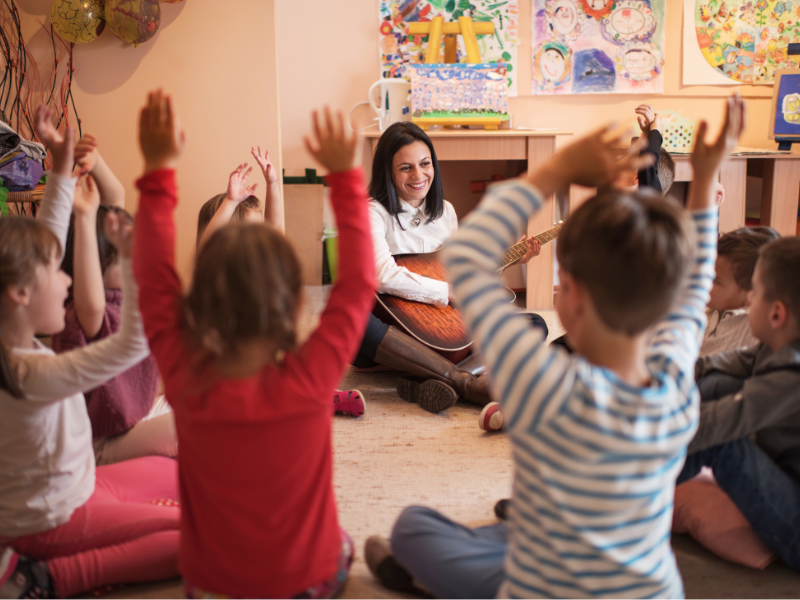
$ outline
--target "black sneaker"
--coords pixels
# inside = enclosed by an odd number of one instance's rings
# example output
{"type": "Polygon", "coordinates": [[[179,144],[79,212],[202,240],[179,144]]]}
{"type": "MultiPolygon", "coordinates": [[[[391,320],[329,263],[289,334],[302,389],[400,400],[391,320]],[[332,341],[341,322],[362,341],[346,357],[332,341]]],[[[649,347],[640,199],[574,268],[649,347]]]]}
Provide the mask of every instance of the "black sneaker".
{"type": "Polygon", "coordinates": [[[409,377],[404,377],[397,381],[397,393],[404,401],[415,403],[425,410],[432,413],[439,413],[453,406],[458,401],[458,396],[454,389],[445,383],[432,379],[425,380],[409,377]]]}
{"type": "Polygon", "coordinates": [[[398,564],[394,557],[388,540],[379,536],[370,536],[365,543],[364,554],[365,560],[372,574],[380,581],[382,585],[390,590],[427,597],[432,597],[428,593],[415,585],[413,578],[403,567],[398,564]]]}
{"type": "Polygon", "coordinates": [[[0,588],[0,598],[22,598],[26,599],[49,598],[54,598],[58,597],[47,563],[43,561],[37,561],[29,557],[19,556],[15,570],[0,588]]]}

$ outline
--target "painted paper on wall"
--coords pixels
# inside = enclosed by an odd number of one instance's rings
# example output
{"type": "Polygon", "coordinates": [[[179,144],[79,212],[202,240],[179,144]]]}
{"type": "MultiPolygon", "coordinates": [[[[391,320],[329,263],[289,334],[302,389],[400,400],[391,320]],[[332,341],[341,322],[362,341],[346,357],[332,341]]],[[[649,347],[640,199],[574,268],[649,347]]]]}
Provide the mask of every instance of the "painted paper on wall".
{"type": "MultiPolygon", "coordinates": [[[[446,22],[457,21],[459,16],[471,16],[474,22],[493,22],[495,26],[495,35],[477,35],[482,60],[486,63],[504,63],[506,67],[508,91],[511,96],[517,95],[516,73],[517,61],[517,47],[519,43],[519,13],[518,0],[379,0],[381,78],[410,77],[410,64],[423,63],[428,36],[408,35],[408,24],[414,22],[429,22],[436,16],[443,16],[446,22]]],[[[462,38],[458,35],[458,62],[466,62],[466,52],[462,38]]]]}
{"type": "Polygon", "coordinates": [[[663,93],[665,14],[666,0],[532,0],[532,94],[635,93],[649,94],[663,93]]]}
{"type": "Polygon", "coordinates": [[[794,68],[798,65],[796,57],[788,57],[787,44],[800,42],[800,18],[798,14],[800,3],[796,0],[684,0],[684,84],[723,85],[746,83],[771,83],[774,79],[776,69],[794,68]]]}
{"type": "Polygon", "coordinates": [[[411,66],[412,100],[412,118],[471,118],[494,117],[504,120],[509,119],[507,98],[506,67],[502,64],[416,64],[411,66]]]}

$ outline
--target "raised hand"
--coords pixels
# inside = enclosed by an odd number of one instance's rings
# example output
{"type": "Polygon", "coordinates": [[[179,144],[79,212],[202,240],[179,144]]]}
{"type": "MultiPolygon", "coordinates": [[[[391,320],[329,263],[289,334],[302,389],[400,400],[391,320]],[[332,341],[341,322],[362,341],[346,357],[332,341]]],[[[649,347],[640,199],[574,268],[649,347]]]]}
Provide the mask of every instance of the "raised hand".
{"type": "Polygon", "coordinates": [[[104,230],[107,238],[117,251],[120,256],[124,258],[130,258],[132,254],[133,238],[133,222],[128,219],[125,213],[110,210],[106,216],[104,223],[104,230]]]}
{"type": "Polygon", "coordinates": [[[183,149],[185,141],[185,134],[180,124],[178,116],[174,110],[170,96],[164,94],[161,90],[148,93],[147,103],[140,112],[139,133],[140,147],[145,160],[145,174],[161,168],[174,168],[183,149]]]}
{"type": "Polygon", "coordinates": [[[718,171],[725,159],[736,148],[739,139],[747,124],[746,104],[738,92],[726,99],[726,114],[725,121],[717,138],[713,143],[707,143],[706,138],[708,124],[704,119],[698,124],[694,137],[695,142],[691,157],[691,162],[694,172],[694,180],[703,179],[715,180],[718,171]]]}
{"type": "Polygon", "coordinates": [[[638,116],[637,118],[640,129],[645,134],[649,132],[651,125],[656,120],[656,115],[651,105],[643,104],[635,108],[635,112],[638,116]]]}
{"type": "Polygon", "coordinates": [[[242,163],[230,174],[228,186],[226,195],[226,199],[238,205],[251,195],[253,194],[258,184],[247,186],[247,179],[252,171],[252,167],[248,167],[248,163],[242,163]]]}
{"type": "Polygon", "coordinates": [[[72,170],[74,139],[74,128],[68,127],[63,137],[53,124],[53,110],[41,103],[37,108],[34,120],[34,129],[39,138],[50,152],[53,159],[52,172],[57,175],[69,176],[72,170]]]}
{"type": "Polygon", "coordinates": [[[91,215],[96,213],[100,205],[100,194],[93,176],[85,174],[78,179],[75,192],[73,204],[73,210],[76,215],[91,215]]]}
{"type": "Polygon", "coordinates": [[[629,129],[618,129],[614,123],[595,131],[560,150],[546,162],[526,175],[526,179],[540,190],[544,196],[549,196],[570,183],[574,183],[588,187],[600,187],[613,181],[619,173],[626,171],[637,171],[652,165],[655,157],[651,154],[640,155],[640,151],[647,145],[647,139],[643,136],[624,150],[619,150],[626,145],[632,133],[629,129]]]}
{"type": "Polygon", "coordinates": [[[354,133],[347,134],[344,124],[344,118],[341,111],[337,111],[335,120],[332,116],[329,107],[324,108],[324,123],[320,124],[318,111],[312,112],[313,134],[313,140],[305,135],[304,142],[307,150],[318,162],[332,173],[350,170],[360,164],[360,154],[362,145],[358,136],[354,133]]]}
{"type": "Polygon", "coordinates": [[[278,174],[271,162],[269,158],[269,152],[265,150],[262,154],[262,150],[259,145],[258,147],[251,147],[251,153],[261,169],[267,185],[271,185],[277,183],[279,178],[278,174]]]}
{"type": "Polygon", "coordinates": [[[91,173],[95,168],[99,154],[97,138],[90,134],[84,134],[76,144],[74,152],[74,159],[81,172],[86,173],[91,173]]]}

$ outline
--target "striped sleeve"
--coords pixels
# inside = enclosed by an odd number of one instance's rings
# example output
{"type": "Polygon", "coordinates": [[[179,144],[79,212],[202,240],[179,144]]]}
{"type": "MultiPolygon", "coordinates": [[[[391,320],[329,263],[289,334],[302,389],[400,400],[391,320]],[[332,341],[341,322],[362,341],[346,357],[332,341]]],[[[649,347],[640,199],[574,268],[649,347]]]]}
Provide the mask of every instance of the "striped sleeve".
{"type": "Polygon", "coordinates": [[[520,180],[495,186],[486,196],[479,207],[465,219],[443,252],[444,261],[458,304],[466,323],[486,358],[494,395],[502,404],[508,429],[538,427],[558,412],[569,396],[574,376],[570,372],[569,361],[563,352],[550,350],[545,344],[541,330],[532,327],[530,320],[509,302],[506,290],[499,280],[497,272],[503,253],[519,238],[529,219],[542,205],[541,195],[537,189],[520,180]]]}
{"type": "Polygon", "coordinates": [[[696,232],[693,265],[689,275],[688,284],[665,319],[655,327],[654,333],[648,353],[648,361],[660,371],[670,371],[668,363],[674,362],[682,373],[693,379],[694,367],[707,323],[706,308],[715,275],[715,265],[717,250],[718,226],[718,214],[716,209],[692,212],[691,216],[696,232]]]}

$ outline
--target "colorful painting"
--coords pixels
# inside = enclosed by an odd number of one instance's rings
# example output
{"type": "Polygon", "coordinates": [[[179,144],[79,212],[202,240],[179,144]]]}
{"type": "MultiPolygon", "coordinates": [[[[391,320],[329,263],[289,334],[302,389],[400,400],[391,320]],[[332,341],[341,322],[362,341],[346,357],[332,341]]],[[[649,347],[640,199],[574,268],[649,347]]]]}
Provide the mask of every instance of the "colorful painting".
{"type": "Polygon", "coordinates": [[[787,44],[800,42],[800,0],[695,0],[692,15],[684,14],[687,21],[691,15],[696,42],[705,61],[715,71],[728,79],[728,83],[768,83],[774,80],[776,70],[797,67],[797,57],[787,56],[787,44]]]}
{"type": "Polygon", "coordinates": [[[800,74],[796,71],[792,73],[785,73],[781,75],[778,93],[773,95],[775,104],[773,129],[771,133],[775,136],[784,136],[795,137],[800,136],[800,74]]]}
{"type": "Polygon", "coordinates": [[[412,100],[411,104],[412,118],[470,118],[493,117],[505,120],[509,119],[508,108],[508,88],[506,80],[506,65],[500,64],[413,64],[411,68],[412,100]]]}
{"type": "Polygon", "coordinates": [[[532,94],[639,93],[645,94],[663,93],[665,14],[666,0],[532,0],[532,94]]]}
{"type": "MultiPolygon", "coordinates": [[[[408,35],[408,25],[413,22],[429,22],[436,16],[443,16],[446,22],[457,21],[460,16],[469,16],[476,22],[493,22],[495,26],[495,35],[477,35],[482,60],[486,63],[505,63],[509,96],[517,96],[516,72],[517,64],[517,47],[519,43],[519,0],[379,0],[381,78],[410,77],[409,65],[424,62],[424,56],[427,45],[427,36],[408,35]]],[[[458,39],[458,62],[466,62],[466,52],[461,35],[458,39]]]]}

